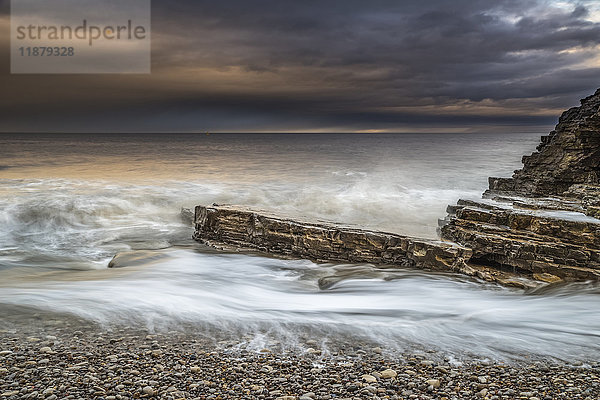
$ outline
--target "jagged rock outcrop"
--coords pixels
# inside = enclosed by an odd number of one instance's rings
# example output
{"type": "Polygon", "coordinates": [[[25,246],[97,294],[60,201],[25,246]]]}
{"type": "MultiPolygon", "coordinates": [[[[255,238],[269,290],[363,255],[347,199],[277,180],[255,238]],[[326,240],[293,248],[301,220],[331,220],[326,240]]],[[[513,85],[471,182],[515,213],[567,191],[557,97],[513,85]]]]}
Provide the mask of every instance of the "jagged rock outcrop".
{"type": "Polygon", "coordinates": [[[485,200],[479,201],[460,200],[457,206],[448,207],[449,216],[442,221],[440,231],[443,239],[455,242],[473,250],[472,262],[514,271],[551,281],[558,279],[575,280],[600,279],[600,220],[596,219],[600,212],[600,89],[594,95],[582,100],[580,107],[573,108],[563,113],[556,128],[549,136],[543,137],[537,153],[523,157],[524,168],[515,172],[512,178],[490,178],[490,189],[484,193],[485,200]]]}
{"type": "Polygon", "coordinates": [[[447,209],[449,214],[440,224],[440,235],[445,242],[420,239],[389,233],[369,231],[325,222],[305,222],[239,207],[226,206],[196,207],[194,220],[196,240],[218,247],[251,249],[279,255],[309,258],[318,261],[396,265],[457,272],[508,285],[530,287],[543,282],[552,283],[564,280],[600,280],[600,219],[600,174],[600,89],[594,95],[582,100],[581,106],[564,112],[554,131],[548,136],[543,137],[536,153],[523,157],[524,166],[510,178],[490,178],[490,188],[479,201],[462,200],[447,209]]]}
{"type": "Polygon", "coordinates": [[[548,136],[544,136],[535,153],[523,157],[523,168],[515,172],[512,178],[490,178],[490,190],[494,192],[507,192],[539,197],[560,195],[568,190],[574,184],[600,185],[600,88],[595,94],[586,98],[581,101],[581,106],[572,108],[562,114],[556,127],[548,136]]]}

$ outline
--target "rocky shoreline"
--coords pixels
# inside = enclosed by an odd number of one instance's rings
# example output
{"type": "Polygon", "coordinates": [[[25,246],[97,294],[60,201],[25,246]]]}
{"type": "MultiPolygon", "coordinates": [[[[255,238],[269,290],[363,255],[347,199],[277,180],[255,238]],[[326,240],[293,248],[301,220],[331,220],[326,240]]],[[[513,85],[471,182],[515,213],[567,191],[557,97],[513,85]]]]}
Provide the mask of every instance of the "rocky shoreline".
{"type": "Polygon", "coordinates": [[[180,331],[159,333],[126,327],[115,327],[110,331],[83,324],[77,326],[57,324],[37,329],[29,327],[0,331],[0,398],[9,400],[26,399],[94,399],[99,400],[160,399],[262,399],[295,400],[368,399],[532,399],[597,399],[600,395],[600,365],[572,365],[538,361],[515,364],[469,361],[459,363],[431,351],[397,354],[358,340],[335,343],[326,349],[319,347],[316,338],[306,338],[303,351],[277,350],[277,343],[260,350],[246,348],[239,339],[231,338],[216,340],[199,333],[180,331]]]}
{"type": "MultiPolygon", "coordinates": [[[[172,331],[156,331],[134,326],[101,326],[69,316],[18,309],[0,313],[0,399],[13,400],[29,399],[60,400],[201,399],[317,400],[372,399],[460,400],[464,399],[511,400],[599,399],[600,395],[600,364],[591,353],[588,362],[541,359],[522,353],[509,363],[466,356],[461,360],[435,349],[414,348],[403,353],[393,349],[392,343],[375,343],[360,336],[328,338],[326,345],[320,335],[301,332],[294,347],[263,332],[258,345],[251,335],[215,328],[215,332],[197,327],[174,327],[172,331]]],[[[324,261],[394,265],[457,272],[489,281],[525,288],[571,280],[596,280],[600,275],[600,183],[600,90],[577,107],[564,113],[554,133],[543,139],[539,152],[524,159],[525,167],[511,178],[490,178],[490,188],[481,200],[462,200],[448,209],[449,215],[441,221],[440,232],[445,242],[371,231],[319,221],[308,222],[231,206],[196,207],[194,218],[196,240],[221,248],[259,251],[285,257],[303,257],[324,261]]],[[[123,257],[114,259],[111,266],[118,267],[123,257]]],[[[192,217],[188,211],[181,216],[187,220],[192,217]]]]}
{"type": "Polygon", "coordinates": [[[323,263],[331,262],[342,263],[367,263],[383,267],[398,266],[464,274],[488,281],[521,288],[530,289],[538,286],[543,282],[516,272],[470,263],[472,249],[454,243],[416,238],[390,233],[366,230],[323,221],[311,222],[239,206],[215,205],[209,207],[199,206],[195,209],[195,228],[194,239],[212,247],[228,251],[257,251],[267,254],[285,257],[300,257],[323,263]]]}
{"type": "Polygon", "coordinates": [[[460,200],[457,205],[448,207],[448,216],[440,221],[440,242],[375,231],[368,231],[329,222],[309,222],[239,206],[196,206],[194,221],[196,240],[217,247],[253,249],[276,255],[302,257],[325,262],[362,262],[380,265],[406,266],[460,273],[509,286],[529,288],[566,281],[600,280],[600,218],[600,160],[600,88],[594,95],[582,100],[581,105],[563,113],[555,130],[549,135],[543,137],[537,153],[523,157],[524,167],[511,178],[489,178],[490,186],[481,200],[460,200]]]}
{"type": "Polygon", "coordinates": [[[535,153],[523,157],[523,168],[516,171],[511,178],[489,178],[489,189],[485,192],[481,201],[460,200],[457,205],[448,207],[448,217],[441,222],[440,234],[443,239],[457,243],[473,250],[472,263],[494,266],[499,269],[509,269],[545,282],[596,280],[600,279],[600,222],[597,218],[600,202],[600,88],[595,94],[580,101],[582,106],[569,109],[563,113],[556,128],[548,136],[544,136],[535,153]]]}

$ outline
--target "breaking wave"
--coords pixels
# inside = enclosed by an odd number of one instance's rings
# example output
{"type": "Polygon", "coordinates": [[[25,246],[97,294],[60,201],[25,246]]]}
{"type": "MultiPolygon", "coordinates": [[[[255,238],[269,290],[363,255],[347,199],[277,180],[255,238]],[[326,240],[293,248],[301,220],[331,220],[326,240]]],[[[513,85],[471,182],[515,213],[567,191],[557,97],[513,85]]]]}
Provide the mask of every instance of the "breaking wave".
{"type": "Polygon", "coordinates": [[[508,154],[523,154],[523,142],[534,146],[538,138],[490,137],[464,135],[345,137],[335,136],[219,136],[207,138],[194,136],[122,137],[45,137],[24,141],[0,141],[9,169],[0,169],[0,325],[7,307],[28,307],[54,313],[68,313],[108,327],[123,324],[160,330],[185,325],[249,336],[248,342],[263,347],[262,337],[278,337],[280,342],[293,345],[302,336],[318,337],[324,341],[353,334],[398,350],[419,346],[454,354],[510,359],[533,356],[572,360],[596,359],[600,353],[600,295],[598,287],[590,284],[566,285],[528,293],[449,274],[435,274],[405,269],[379,269],[369,265],[318,265],[304,260],[283,260],[240,254],[217,253],[192,242],[190,224],[182,221],[179,209],[214,203],[238,204],[423,237],[436,237],[437,219],[444,216],[445,207],[460,197],[479,197],[489,175],[508,175],[519,163],[508,154]],[[106,268],[116,254],[115,265],[123,268],[106,268]]]}

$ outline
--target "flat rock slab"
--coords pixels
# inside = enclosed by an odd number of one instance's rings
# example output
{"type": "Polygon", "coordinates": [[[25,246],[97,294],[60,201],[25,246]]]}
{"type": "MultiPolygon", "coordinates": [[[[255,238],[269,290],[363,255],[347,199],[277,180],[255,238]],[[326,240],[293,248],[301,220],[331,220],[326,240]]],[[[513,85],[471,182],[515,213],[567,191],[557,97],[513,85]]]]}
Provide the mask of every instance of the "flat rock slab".
{"type": "Polygon", "coordinates": [[[460,200],[457,206],[449,207],[450,216],[444,220],[440,231],[444,239],[454,241],[473,250],[473,254],[470,263],[480,263],[498,268],[511,268],[525,275],[531,275],[536,279],[553,282],[559,279],[568,280],[600,280],[600,220],[588,216],[580,212],[573,212],[569,201],[565,201],[565,207],[560,207],[560,199],[556,199],[551,210],[544,209],[547,200],[541,198],[538,208],[524,209],[518,207],[521,203],[536,204],[536,199],[531,198],[524,200],[519,199],[507,206],[507,202],[493,204],[468,200],[460,200]]]}
{"type": "Polygon", "coordinates": [[[324,221],[310,222],[297,218],[290,218],[263,211],[250,209],[246,207],[225,205],[196,206],[194,221],[195,230],[194,239],[214,247],[221,247],[256,250],[271,254],[304,258],[320,262],[365,263],[380,265],[400,266],[461,273],[478,277],[484,280],[522,287],[536,287],[536,282],[516,275],[484,266],[468,264],[473,252],[468,248],[447,242],[415,238],[392,233],[365,230],[324,221]]]}

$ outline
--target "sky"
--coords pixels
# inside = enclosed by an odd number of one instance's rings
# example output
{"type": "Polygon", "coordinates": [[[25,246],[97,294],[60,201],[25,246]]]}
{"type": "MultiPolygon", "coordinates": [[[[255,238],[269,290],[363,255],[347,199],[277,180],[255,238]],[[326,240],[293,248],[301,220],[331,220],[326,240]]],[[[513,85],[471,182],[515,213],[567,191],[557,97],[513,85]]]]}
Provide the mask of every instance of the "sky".
{"type": "Polygon", "coordinates": [[[346,132],[546,132],[555,124],[560,113],[600,87],[600,1],[503,0],[152,0],[152,74],[11,75],[9,53],[10,1],[0,0],[0,132],[346,132]]]}

